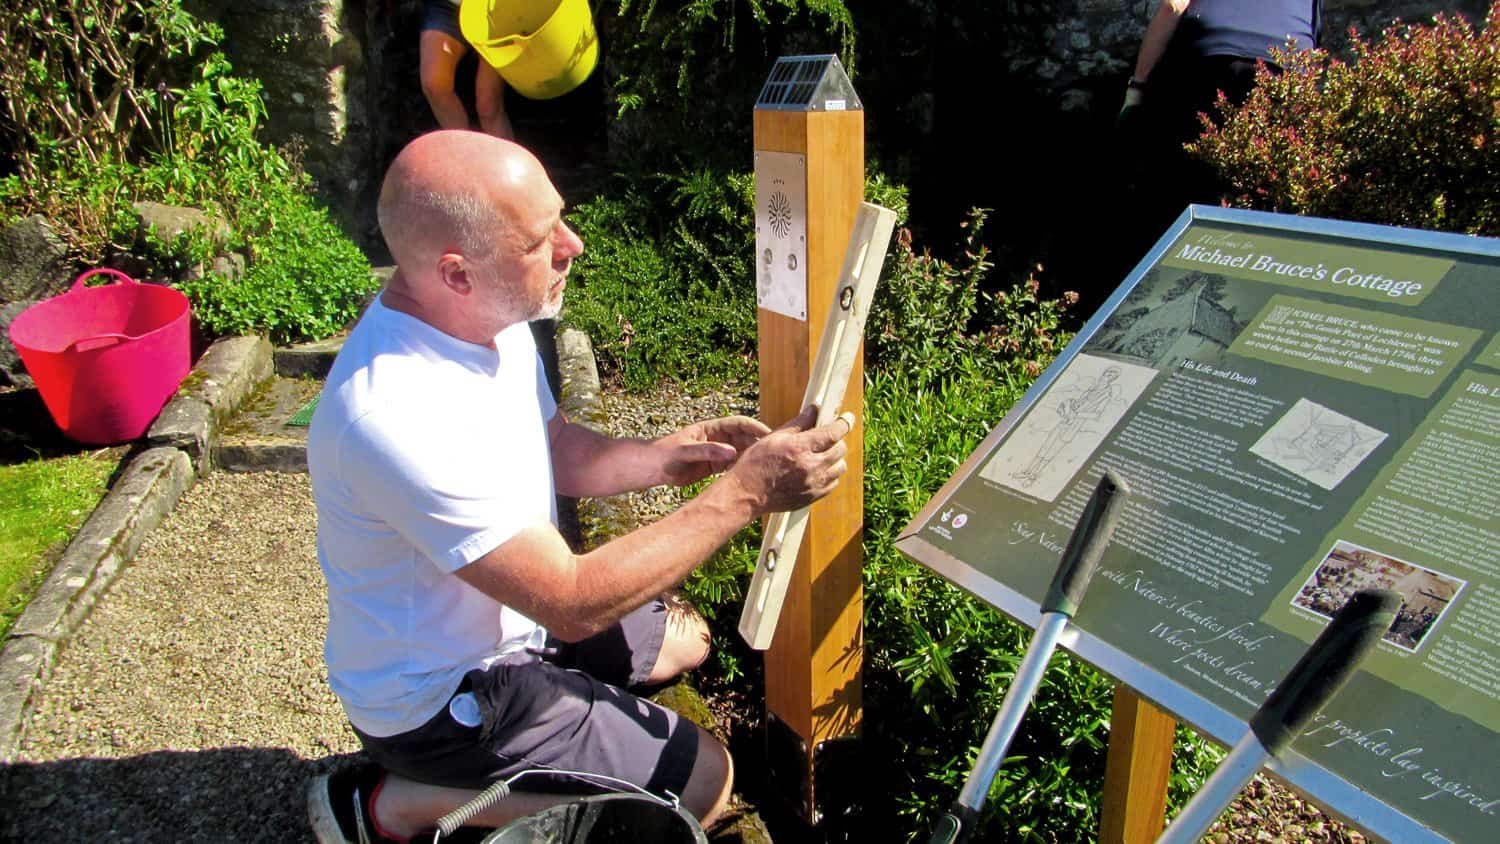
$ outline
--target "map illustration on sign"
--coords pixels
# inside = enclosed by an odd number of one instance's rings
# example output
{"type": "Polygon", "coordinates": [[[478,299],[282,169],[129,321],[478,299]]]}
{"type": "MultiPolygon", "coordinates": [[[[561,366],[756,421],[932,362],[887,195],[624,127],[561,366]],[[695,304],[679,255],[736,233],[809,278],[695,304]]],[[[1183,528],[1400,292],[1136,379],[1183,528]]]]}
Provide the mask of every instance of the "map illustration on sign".
{"type": "Polygon", "coordinates": [[[1250,451],[1328,490],[1333,489],[1387,437],[1385,433],[1309,400],[1302,398],[1251,447],[1250,451]]]}
{"type": "Polygon", "coordinates": [[[799,320],[807,320],[806,286],[807,278],[806,157],[798,154],[757,151],[755,156],[756,259],[755,263],[757,306],[799,320]]]}

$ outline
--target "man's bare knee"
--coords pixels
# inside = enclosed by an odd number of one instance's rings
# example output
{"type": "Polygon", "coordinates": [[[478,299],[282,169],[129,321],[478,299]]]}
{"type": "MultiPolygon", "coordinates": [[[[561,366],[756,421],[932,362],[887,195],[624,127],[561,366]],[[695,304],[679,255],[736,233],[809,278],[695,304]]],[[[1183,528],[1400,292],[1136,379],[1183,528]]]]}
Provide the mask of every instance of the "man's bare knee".
{"type": "Polygon", "coordinates": [[[702,664],[709,652],[710,636],[707,622],[693,607],[674,595],[665,598],[667,615],[666,629],[661,649],[650,676],[650,682],[657,683],[669,680],[702,664]]]}
{"type": "Polygon", "coordinates": [[[698,728],[698,750],[693,769],[682,798],[683,806],[697,817],[703,826],[709,826],[719,818],[727,808],[733,784],[733,764],[727,748],[708,732],[698,728]]]}

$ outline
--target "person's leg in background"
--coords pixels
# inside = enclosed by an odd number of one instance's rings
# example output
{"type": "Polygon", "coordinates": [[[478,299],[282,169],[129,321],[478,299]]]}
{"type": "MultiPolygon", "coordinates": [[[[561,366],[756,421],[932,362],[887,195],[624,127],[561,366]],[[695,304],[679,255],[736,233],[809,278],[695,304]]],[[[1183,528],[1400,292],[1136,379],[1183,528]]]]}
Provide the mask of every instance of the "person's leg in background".
{"type": "Polygon", "coordinates": [[[481,58],[477,64],[475,83],[475,93],[476,109],[481,129],[488,134],[503,139],[514,140],[514,133],[504,103],[506,85],[499,72],[481,58]]]}
{"type": "Polygon", "coordinates": [[[468,49],[462,37],[458,19],[457,6],[447,0],[427,0],[423,3],[419,50],[419,77],[422,90],[440,127],[446,129],[470,129],[469,115],[455,89],[455,77],[458,64],[468,49]]]}

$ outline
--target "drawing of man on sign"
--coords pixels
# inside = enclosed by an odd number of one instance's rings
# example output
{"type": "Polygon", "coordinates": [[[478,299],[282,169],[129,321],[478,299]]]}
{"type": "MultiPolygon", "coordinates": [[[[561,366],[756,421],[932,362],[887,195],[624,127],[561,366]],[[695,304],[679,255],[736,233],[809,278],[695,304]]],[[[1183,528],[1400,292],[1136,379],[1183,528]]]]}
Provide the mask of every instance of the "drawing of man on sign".
{"type": "Polygon", "coordinates": [[[1025,487],[1032,486],[1060,451],[1073,441],[1080,432],[1090,429],[1090,423],[1098,422],[1121,395],[1116,382],[1121,372],[1119,366],[1108,366],[1077,397],[1061,401],[1056,407],[1060,420],[1047,434],[1027,465],[1011,475],[1025,487]]]}
{"type": "Polygon", "coordinates": [[[1052,502],[1061,494],[1159,373],[1154,369],[1100,356],[1079,353],[1065,368],[1045,394],[994,452],[979,473],[985,480],[1026,496],[1052,502]]]}

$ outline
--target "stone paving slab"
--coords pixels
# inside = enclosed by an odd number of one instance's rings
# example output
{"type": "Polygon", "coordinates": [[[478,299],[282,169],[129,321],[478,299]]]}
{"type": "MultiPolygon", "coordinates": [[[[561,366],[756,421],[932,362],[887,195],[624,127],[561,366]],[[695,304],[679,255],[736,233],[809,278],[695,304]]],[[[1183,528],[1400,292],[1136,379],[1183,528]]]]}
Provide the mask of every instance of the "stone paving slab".
{"type": "Polygon", "coordinates": [[[277,373],[249,398],[231,423],[225,426],[213,451],[214,466],[225,471],[269,471],[306,472],[306,449],[307,427],[287,425],[287,421],[300,409],[320,393],[322,382],[308,377],[289,377],[277,373]]]}
{"type": "Polygon", "coordinates": [[[273,374],[272,347],[266,339],[259,337],[231,337],[218,340],[205,352],[147,432],[146,443],[150,446],[162,446],[180,449],[188,455],[200,476],[212,470],[211,447],[220,429],[244,401],[273,374]]]}

